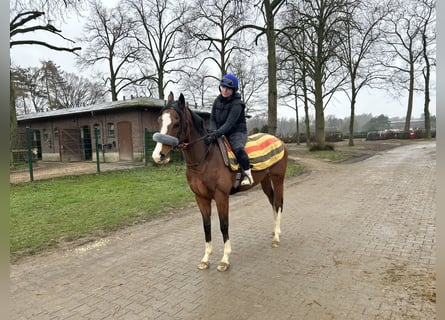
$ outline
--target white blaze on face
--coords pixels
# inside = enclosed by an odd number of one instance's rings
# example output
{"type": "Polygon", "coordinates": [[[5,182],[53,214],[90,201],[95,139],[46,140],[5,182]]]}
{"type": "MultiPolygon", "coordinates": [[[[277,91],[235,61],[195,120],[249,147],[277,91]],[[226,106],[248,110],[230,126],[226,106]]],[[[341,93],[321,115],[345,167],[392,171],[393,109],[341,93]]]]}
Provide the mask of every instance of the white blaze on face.
{"type": "MultiPolygon", "coordinates": [[[[167,130],[172,121],[171,120],[170,113],[166,112],[162,115],[162,126],[160,130],[161,135],[162,134],[167,134],[167,130]]],[[[161,154],[162,144],[158,142],[156,145],[152,155],[153,160],[157,163],[161,163],[161,154]]],[[[166,162],[165,163],[169,161],[169,158],[162,162],[166,162]]]]}

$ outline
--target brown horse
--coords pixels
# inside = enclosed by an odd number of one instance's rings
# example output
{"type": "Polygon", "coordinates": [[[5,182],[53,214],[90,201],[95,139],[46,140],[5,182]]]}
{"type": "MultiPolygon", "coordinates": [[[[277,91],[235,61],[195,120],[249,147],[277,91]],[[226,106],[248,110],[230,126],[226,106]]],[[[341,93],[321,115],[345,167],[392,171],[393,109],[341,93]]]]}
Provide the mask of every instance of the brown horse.
{"type": "MultiPolygon", "coordinates": [[[[207,145],[202,140],[207,134],[203,120],[187,107],[182,93],[177,101],[172,100],[174,94],[170,93],[167,104],[161,111],[158,120],[160,132],[155,134],[153,138],[157,143],[152,155],[154,162],[159,163],[168,163],[170,159],[169,154],[174,148],[181,147],[186,163],[186,175],[189,186],[194,193],[196,201],[202,215],[205,237],[205,254],[198,265],[198,269],[208,269],[212,251],[211,234],[211,201],[215,200],[219,218],[224,244],[224,254],[217,268],[220,271],[226,271],[229,267],[229,256],[231,252],[231,246],[229,238],[229,196],[233,190],[236,173],[225,164],[221,152],[216,143],[207,145]]],[[[288,151],[286,146],[283,142],[279,141],[284,151],[281,160],[263,170],[253,171],[254,185],[260,184],[272,207],[274,216],[274,226],[272,247],[278,247],[280,242],[280,232],[281,216],[283,205],[283,193],[288,151]]],[[[239,191],[244,191],[252,187],[240,187],[239,191]]]]}

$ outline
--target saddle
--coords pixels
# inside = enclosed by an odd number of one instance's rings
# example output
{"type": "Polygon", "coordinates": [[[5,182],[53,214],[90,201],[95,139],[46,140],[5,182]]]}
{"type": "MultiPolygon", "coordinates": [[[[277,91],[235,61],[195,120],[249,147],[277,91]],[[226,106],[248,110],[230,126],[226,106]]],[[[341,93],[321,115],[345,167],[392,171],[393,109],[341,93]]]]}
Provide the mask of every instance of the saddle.
{"type": "MultiPolygon", "coordinates": [[[[245,146],[245,150],[249,158],[252,171],[260,171],[266,169],[283,158],[284,154],[284,146],[282,141],[272,135],[264,133],[258,133],[251,135],[249,135],[245,146]]],[[[223,136],[217,139],[220,150],[224,160],[225,165],[233,171],[238,171],[240,170],[238,162],[226,137],[223,136]]]]}

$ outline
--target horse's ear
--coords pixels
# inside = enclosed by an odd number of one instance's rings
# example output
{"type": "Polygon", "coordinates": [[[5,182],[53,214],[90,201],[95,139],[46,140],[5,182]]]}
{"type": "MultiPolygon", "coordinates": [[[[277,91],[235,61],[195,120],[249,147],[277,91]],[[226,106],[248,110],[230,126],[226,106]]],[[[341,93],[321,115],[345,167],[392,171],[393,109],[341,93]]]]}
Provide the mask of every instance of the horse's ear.
{"type": "Polygon", "coordinates": [[[183,94],[181,93],[180,92],[179,101],[183,108],[184,106],[185,108],[185,99],[183,94]]]}
{"type": "Polygon", "coordinates": [[[172,103],[174,101],[174,97],[173,92],[170,91],[169,95],[168,96],[167,103],[172,103]]]}

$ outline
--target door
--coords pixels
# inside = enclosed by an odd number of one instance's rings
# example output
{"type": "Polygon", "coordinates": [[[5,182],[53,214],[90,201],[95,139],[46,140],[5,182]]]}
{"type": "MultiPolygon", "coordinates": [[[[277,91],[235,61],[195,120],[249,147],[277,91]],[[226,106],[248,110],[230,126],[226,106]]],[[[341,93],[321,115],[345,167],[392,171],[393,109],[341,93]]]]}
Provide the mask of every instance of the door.
{"type": "Polygon", "coordinates": [[[119,151],[119,158],[120,160],[129,161],[133,160],[133,146],[132,137],[131,122],[125,121],[121,122],[118,122],[117,125],[118,145],[119,151]]]}
{"type": "Polygon", "coordinates": [[[92,160],[92,145],[91,134],[89,126],[85,126],[81,128],[82,150],[82,156],[83,160],[92,160]]]}
{"type": "Polygon", "coordinates": [[[82,157],[81,148],[81,131],[77,128],[75,129],[61,129],[60,134],[60,149],[61,161],[81,161],[81,155],[82,157]]]}

